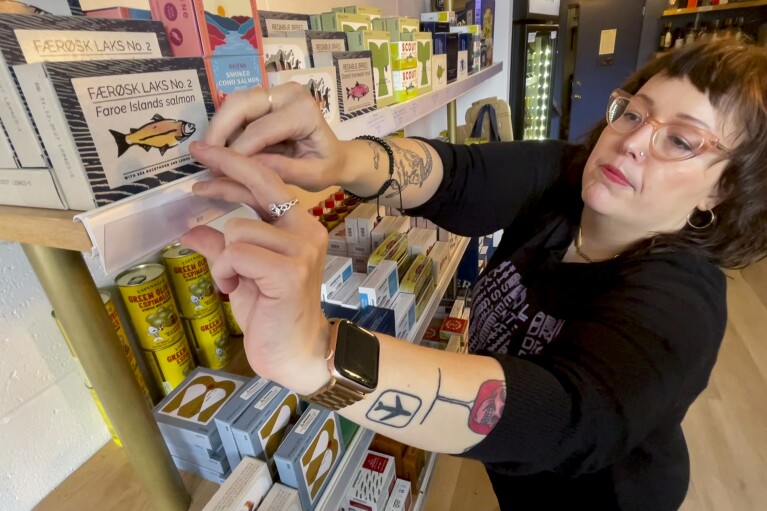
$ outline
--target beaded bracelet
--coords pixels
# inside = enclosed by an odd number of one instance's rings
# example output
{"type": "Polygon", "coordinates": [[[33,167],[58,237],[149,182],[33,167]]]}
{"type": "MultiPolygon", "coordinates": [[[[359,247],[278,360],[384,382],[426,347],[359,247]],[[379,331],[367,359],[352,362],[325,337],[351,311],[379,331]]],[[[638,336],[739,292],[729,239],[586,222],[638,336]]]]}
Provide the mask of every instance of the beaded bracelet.
{"type": "Polygon", "coordinates": [[[366,197],[362,197],[346,190],[346,193],[355,198],[363,202],[379,198],[392,184],[396,184],[399,188],[399,183],[393,178],[394,170],[394,156],[392,148],[384,139],[370,135],[363,135],[354,138],[354,140],[366,140],[380,145],[385,151],[389,157],[389,166],[388,171],[389,177],[383,184],[376,194],[366,197]]]}

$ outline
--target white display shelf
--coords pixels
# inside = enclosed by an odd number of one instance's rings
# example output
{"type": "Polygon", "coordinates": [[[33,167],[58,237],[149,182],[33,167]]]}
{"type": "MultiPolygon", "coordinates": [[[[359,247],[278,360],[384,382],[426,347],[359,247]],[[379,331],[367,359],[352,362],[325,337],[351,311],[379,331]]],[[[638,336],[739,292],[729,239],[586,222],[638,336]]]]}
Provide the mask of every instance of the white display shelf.
{"type": "MultiPolygon", "coordinates": [[[[360,427],[349,445],[334,474],[316,505],[315,509],[319,511],[337,511],[342,507],[346,493],[358,466],[371,443],[375,434],[371,430],[360,427]]],[[[414,326],[408,340],[413,343],[418,343],[423,336],[442,298],[450,283],[468,245],[469,239],[461,237],[458,241],[447,265],[443,270],[434,292],[429,300],[420,318],[414,326]]],[[[430,462],[432,467],[423,471],[421,489],[425,491],[430,476],[423,478],[433,467],[435,455],[431,454],[430,462]]]]}
{"type": "Polygon", "coordinates": [[[422,511],[425,504],[430,481],[433,474],[438,454],[429,452],[427,455],[427,459],[420,479],[419,490],[415,498],[414,504],[411,511],[422,511]]]}
{"type": "MultiPolygon", "coordinates": [[[[92,253],[99,257],[106,273],[113,274],[159,250],[177,239],[193,227],[208,223],[236,209],[237,205],[193,196],[191,189],[195,183],[209,178],[209,173],[204,171],[107,206],[76,215],[75,219],[83,223],[92,244],[92,253]]],[[[460,81],[455,82],[442,89],[425,94],[403,103],[384,108],[347,121],[333,127],[335,134],[344,141],[363,134],[383,136],[400,129],[428,115],[502,71],[503,65],[499,62],[460,81]]]]}

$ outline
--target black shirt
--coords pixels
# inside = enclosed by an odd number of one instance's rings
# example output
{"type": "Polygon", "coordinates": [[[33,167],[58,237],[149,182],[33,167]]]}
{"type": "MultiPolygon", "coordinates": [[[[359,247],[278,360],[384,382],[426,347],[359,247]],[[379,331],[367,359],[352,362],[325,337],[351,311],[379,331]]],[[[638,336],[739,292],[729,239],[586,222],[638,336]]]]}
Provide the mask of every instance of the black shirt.
{"type": "Polygon", "coordinates": [[[464,455],[485,462],[502,509],[569,509],[581,505],[600,510],[675,510],[683,503],[689,482],[689,460],[680,424],[689,406],[707,385],[726,326],[726,284],[720,268],[693,254],[677,251],[657,252],[592,264],[563,263],[581,214],[579,148],[555,141],[499,143],[459,147],[432,141],[445,166],[444,180],[433,198],[407,214],[422,216],[451,231],[466,236],[478,236],[505,228],[503,239],[476,286],[472,302],[470,350],[497,357],[505,372],[507,396],[503,415],[491,434],[464,455]]]}

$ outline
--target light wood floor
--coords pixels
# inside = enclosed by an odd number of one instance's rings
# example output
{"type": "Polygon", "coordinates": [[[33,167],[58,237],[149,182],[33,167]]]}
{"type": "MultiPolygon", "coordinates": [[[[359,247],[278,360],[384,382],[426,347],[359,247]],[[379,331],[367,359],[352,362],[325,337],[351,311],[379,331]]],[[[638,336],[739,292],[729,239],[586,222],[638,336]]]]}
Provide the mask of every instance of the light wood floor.
{"type": "MultiPolygon", "coordinates": [[[[728,286],[729,323],[724,342],[708,388],[691,408],[684,425],[691,453],[692,483],[682,511],[764,511],[767,507],[767,260],[740,273],[733,273],[728,286]]],[[[122,450],[110,442],[92,459],[39,504],[37,511],[77,511],[95,509],[106,511],[148,511],[152,508],[122,450]]],[[[481,463],[440,455],[425,504],[426,511],[496,511],[499,507],[481,463]]],[[[194,499],[190,511],[199,511],[211,497],[217,486],[187,473],[184,479],[194,499]]]]}
{"type": "MultiPolygon", "coordinates": [[[[692,478],[690,489],[681,511],[764,511],[767,507],[767,261],[763,261],[741,272],[732,272],[728,281],[729,322],[723,345],[708,388],[692,406],[683,425],[690,449],[692,478]]],[[[437,463],[434,482],[427,496],[426,511],[494,511],[499,509],[482,464],[441,455],[437,463]]]]}

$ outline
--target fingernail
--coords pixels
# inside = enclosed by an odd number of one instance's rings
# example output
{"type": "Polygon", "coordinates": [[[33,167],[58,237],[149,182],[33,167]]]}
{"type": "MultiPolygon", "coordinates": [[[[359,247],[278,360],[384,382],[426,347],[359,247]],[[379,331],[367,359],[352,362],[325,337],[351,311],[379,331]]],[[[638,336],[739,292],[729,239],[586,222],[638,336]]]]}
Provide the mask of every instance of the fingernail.
{"type": "Polygon", "coordinates": [[[207,181],[201,181],[199,182],[194,184],[193,187],[193,192],[198,192],[203,191],[209,186],[209,182],[207,181]]]}
{"type": "Polygon", "coordinates": [[[190,148],[194,148],[196,150],[203,150],[208,149],[209,145],[203,141],[199,140],[201,141],[195,141],[190,144],[190,148]]]}

